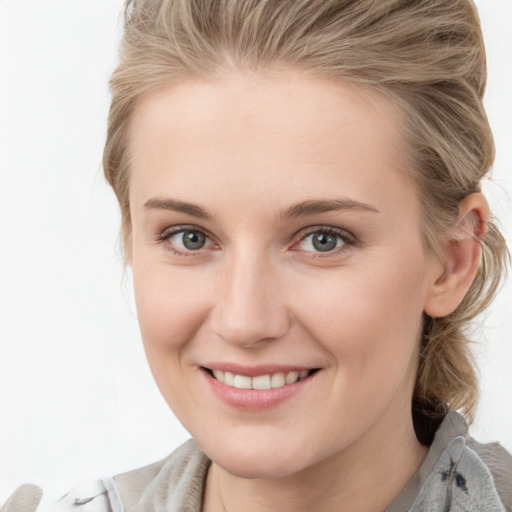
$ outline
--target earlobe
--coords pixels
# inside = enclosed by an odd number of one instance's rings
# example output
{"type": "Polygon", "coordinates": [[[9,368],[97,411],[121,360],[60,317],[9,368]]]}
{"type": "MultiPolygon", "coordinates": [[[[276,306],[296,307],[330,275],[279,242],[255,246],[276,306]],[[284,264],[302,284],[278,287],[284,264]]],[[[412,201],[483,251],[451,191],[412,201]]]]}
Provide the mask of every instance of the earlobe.
{"type": "Polygon", "coordinates": [[[469,289],[477,272],[481,256],[481,248],[480,243],[485,233],[489,212],[488,204],[484,196],[480,193],[474,193],[466,197],[459,206],[459,212],[457,221],[445,245],[443,267],[441,272],[434,276],[427,298],[424,310],[426,314],[432,317],[443,317],[453,312],[461,302],[469,289]]]}

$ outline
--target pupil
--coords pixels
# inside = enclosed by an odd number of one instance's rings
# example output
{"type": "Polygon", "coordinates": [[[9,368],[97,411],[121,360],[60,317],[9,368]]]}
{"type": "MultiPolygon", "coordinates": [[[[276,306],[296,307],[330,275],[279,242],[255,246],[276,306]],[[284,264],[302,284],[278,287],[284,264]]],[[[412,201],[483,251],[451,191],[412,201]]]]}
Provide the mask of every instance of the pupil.
{"type": "Polygon", "coordinates": [[[316,233],[313,238],[313,245],[316,250],[323,252],[329,251],[336,248],[337,242],[337,237],[329,234],[323,233],[316,233]]]}
{"type": "Polygon", "coordinates": [[[185,231],[183,234],[183,243],[186,248],[190,250],[195,250],[199,249],[203,247],[205,243],[205,237],[203,234],[193,231],[185,231]]]}

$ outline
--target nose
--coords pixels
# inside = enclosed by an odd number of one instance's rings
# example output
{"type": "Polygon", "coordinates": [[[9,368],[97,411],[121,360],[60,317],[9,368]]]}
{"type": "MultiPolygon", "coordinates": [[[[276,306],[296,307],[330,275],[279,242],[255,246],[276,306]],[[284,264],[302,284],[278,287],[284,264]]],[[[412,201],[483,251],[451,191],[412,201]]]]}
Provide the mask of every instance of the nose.
{"type": "Polygon", "coordinates": [[[286,307],[285,288],[278,277],[278,273],[271,263],[253,255],[241,255],[226,263],[219,276],[217,299],[211,313],[211,320],[213,331],[227,343],[236,347],[249,348],[256,348],[267,342],[280,338],[288,331],[290,323],[289,315],[286,307]]]}

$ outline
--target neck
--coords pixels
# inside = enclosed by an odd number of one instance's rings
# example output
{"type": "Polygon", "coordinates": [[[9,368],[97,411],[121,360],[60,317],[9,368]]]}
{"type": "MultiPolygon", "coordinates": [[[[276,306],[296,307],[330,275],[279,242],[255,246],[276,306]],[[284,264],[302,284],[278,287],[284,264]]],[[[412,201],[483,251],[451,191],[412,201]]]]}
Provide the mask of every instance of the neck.
{"type": "Polygon", "coordinates": [[[281,478],[267,478],[245,479],[229,473],[212,463],[207,479],[203,512],[233,512],[241,510],[248,512],[304,512],[314,510],[338,512],[380,512],[389,506],[400,493],[414,473],[418,470],[428,450],[417,441],[409,412],[406,417],[389,421],[385,417],[354,444],[326,459],[297,473],[281,478]]]}

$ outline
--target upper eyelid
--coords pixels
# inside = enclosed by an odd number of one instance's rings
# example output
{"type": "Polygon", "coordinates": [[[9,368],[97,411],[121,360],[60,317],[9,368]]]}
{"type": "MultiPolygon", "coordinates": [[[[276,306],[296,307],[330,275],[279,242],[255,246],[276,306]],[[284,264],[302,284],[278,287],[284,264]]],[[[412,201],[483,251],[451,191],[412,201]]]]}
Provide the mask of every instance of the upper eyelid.
{"type": "MultiPolygon", "coordinates": [[[[156,242],[165,244],[166,242],[173,246],[170,242],[170,238],[181,233],[188,231],[194,231],[199,232],[205,236],[213,245],[214,243],[211,237],[206,230],[190,225],[179,225],[177,226],[172,226],[165,229],[159,233],[156,238],[156,242]]],[[[186,248],[179,248],[172,247],[166,249],[182,257],[187,256],[199,256],[203,248],[195,250],[191,250],[186,248]]]]}
{"type": "Polygon", "coordinates": [[[339,236],[349,243],[354,244],[357,242],[357,238],[349,231],[345,229],[337,227],[331,226],[325,225],[327,226],[314,226],[307,228],[303,228],[299,233],[297,237],[297,242],[303,240],[309,236],[315,233],[324,231],[339,236]],[[300,237],[300,232],[305,233],[300,237]]]}
{"type": "Polygon", "coordinates": [[[343,235],[353,236],[348,230],[341,228],[333,226],[327,225],[316,225],[301,229],[298,233],[305,232],[306,235],[321,231],[331,232],[343,235]]]}
{"type": "MultiPolygon", "coordinates": [[[[302,241],[309,236],[318,232],[325,231],[339,236],[351,245],[357,243],[356,237],[350,232],[345,229],[330,225],[314,225],[300,229],[293,237],[292,242],[292,246],[302,241]]],[[[166,228],[158,234],[157,241],[163,241],[167,240],[172,236],[187,230],[193,231],[197,231],[203,234],[211,241],[215,243],[213,237],[208,230],[195,225],[177,225],[166,228]]],[[[189,252],[200,252],[200,248],[199,250],[189,252]]]]}
{"type": "Polygon", "coordinates": [[[178,226],[173,226],[166,228],[157,234],[157,239],[160,240],[166,239],[173,235],[177,234],[184,231],[196,231],[200,232],[206,236],[210,239],[212,239],[212,236],[209,231],[194,225],[176,225],[178,226]]]}
{"type": "MultiPolygon", "coordinates": [[[[331,231],[342,234],[345,234],[351,237],[354,237],[348,230],[334,226],[328,225],[313,225],[307,227],[301,228],[294,237],[294,238],[298,236],[298,234],[302,233],[306,236],[315,232],[324,230],[325,231],[331,231]]],[[[198,231],[210,237],[209,231],[204,228],[194,225],[189,225],[185,224],[181,225],[171,226],[164,229],[158,233],[158,237],[163,237],[171,234],[175,234],[184,231],[189,230],[194,231],[198,231]]]]}

